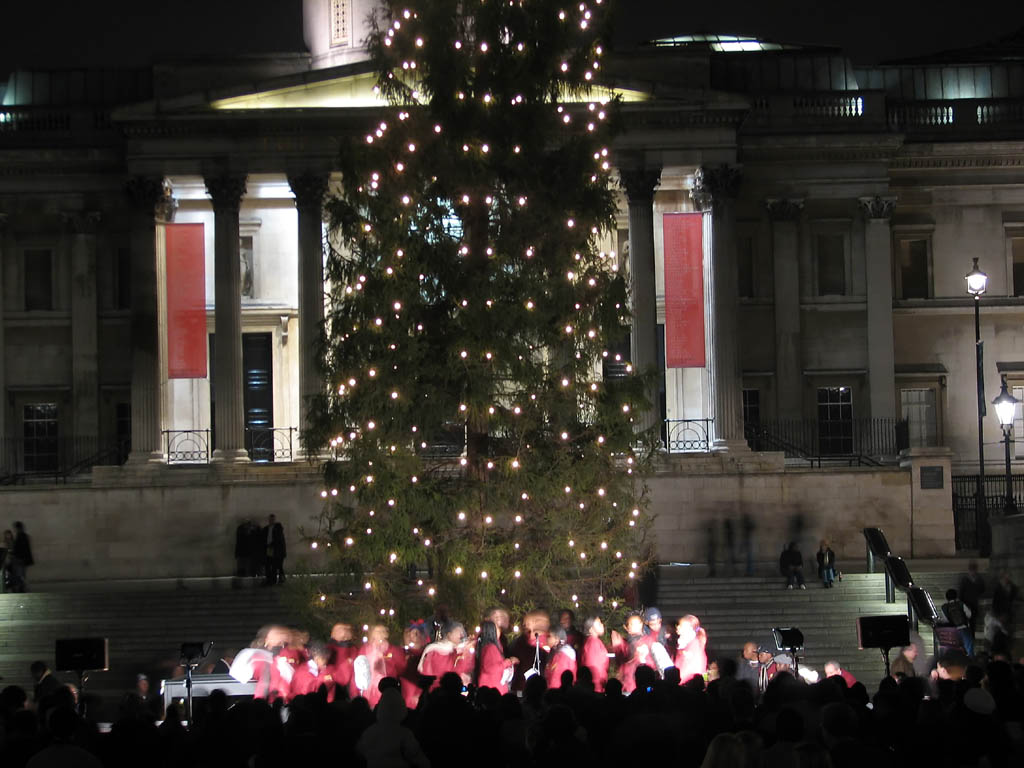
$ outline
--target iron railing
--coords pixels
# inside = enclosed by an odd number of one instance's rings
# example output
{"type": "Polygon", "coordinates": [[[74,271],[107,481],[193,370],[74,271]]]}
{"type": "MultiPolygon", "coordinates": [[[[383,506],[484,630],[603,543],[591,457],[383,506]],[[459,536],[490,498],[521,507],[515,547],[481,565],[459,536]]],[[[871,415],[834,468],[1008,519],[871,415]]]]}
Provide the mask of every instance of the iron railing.
{"type": "Polygon", "coordinates": [[[292,462],[294,458],[294,444],[296,428],[292,427],[270,427],[266,428],[245,428],[245,435],[246,448],[251,461],[260,463],[277,462],[292,462]]]}
{"type": "Polygon", "coordinates": [[[836,461],[861,464],[876,464],[896,459],[901,451],[909,446],[907,421],[893,418],[826,420],[765,420],[744,425],[745,436],[753,450],[784,451],[787,457],[803,459],[813,464],[836,461]]]}
{"type": "Polygon", "coordinates": [[[88,472],[95,466],[115,466],[125,463],[130,447],[127,442],[90,436],[48,436],[29,438],[0,438],[0,485],[17,484],[27,480],[52,478],[57,481],[65,481],[70,477],[88,472]]]}
{"type": "Polygon", "coordinates": [[[187,430],[163,430],[166,458],[168,464],[209,464],[211,453],[211,429],[189,429],[187,430]]]}
{"type": "MultiPolygon", "coordinates": [[[[985,476],[983,487],[985,498],[985,506],[984,515],[979,516],[977,506],[978,474],[960,475],[953,475],[951,479],[953,511],[956,549],[987,552],[990,546],[990,533],[988,518],[1003,515],[1006,502],[1006,479],[1004,473],[995,472],[985,476]]],[[[1024,511],[1024,474],[1013,474],[1011,478],[1012,495],[1017,509],[1024,511]]]]}
{"type": "Polygon", "coordinates": [[[662,436],[664,444],[669,453],[694,453],[710,451],[710,438],[713,419],[665,419],[663,427],[662,436]]]}

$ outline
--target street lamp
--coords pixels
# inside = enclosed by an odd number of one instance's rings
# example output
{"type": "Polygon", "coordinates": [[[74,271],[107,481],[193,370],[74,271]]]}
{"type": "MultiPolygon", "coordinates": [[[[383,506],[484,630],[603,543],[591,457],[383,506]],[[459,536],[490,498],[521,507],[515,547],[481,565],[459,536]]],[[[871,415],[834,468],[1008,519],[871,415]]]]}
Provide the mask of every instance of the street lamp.
{"type": "Polygon", "coordinates": [[[977,527],[979,542],[979,547],[983,556],[988,555],[987,529],[988,531],[984,487],[984,462],[983,419],[986,412],[983,370],[983,347],[980,335],[980,296],[986,292],[988,276],[978,267],[978,258],[974,257],[972,270],[965,276],[968,294],[974,297],[976,357],[979,469],[977,479],[976,500],[977,527]]]}
{"type": "Polygon", "coordinates": [[[1003,430],[1006,480],[1006,491],[1004,509],[1004,515],[1011,515],[1016,514],[1016,507],[1012,484],[1011,465],[1011,454],[1010,445],[1013,440],[1013,429],[1017,406],[1021,401],[1014,397],[1007,389],[1006,376],[1002,375],[1001,392],[993,401],[999,422],[1003,430]]]}

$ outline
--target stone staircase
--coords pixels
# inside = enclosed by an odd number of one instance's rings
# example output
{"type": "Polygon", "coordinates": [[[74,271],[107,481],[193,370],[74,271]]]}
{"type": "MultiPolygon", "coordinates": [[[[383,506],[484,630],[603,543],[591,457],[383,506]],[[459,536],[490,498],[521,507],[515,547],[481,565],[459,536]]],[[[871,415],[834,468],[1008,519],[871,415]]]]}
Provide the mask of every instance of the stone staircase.
{"type": "MultiPolygon", "coordinates": [[[[808,579],[806,590],[786,590],[782,577],[708,577],[695,574],[691,568],[661,566],[658,588],[658,604],[667,622],[674,622],[680,615],[693,614],[699,617],[708,634],[708,649],[714,654],[737,658],[744,642],[750,641],[771,643],[771,627],[798,627],[806,641],[801,663],[822,673],[825,661],[836,659],[873,693],[885,671],[879,650],[858,650],[856,624],[857,616],[906,614],[905,594],[897,591],[895,604],[885,604],[884,574],[844,573],[843,581],[831,589],[824,589],[816,579],[808,579]]],[[[958,584],[967,562],[942,563],[942,570],[928,571],[926,560],[909,566],[917,584],[928,590],[937,606],[941,606],[945,589],[958,584]]],[[[930,651],[932,639],[930,629],[921,623],[920,630],[926,650],[930,651]]]]}
{"type": "MultiPolygon", "coordinates": [[[[42,660],[54,669],[54,643],[58,638],[108,637],[110,671],[90,673],[86,692],[100,700],[99,719],[114,719],[121,696],[135,686],[135,675],[142,671],[150,677],[152,690],[158,691],[160,679],[175,676],[182,641],[215,641],[208,663],[248,645],[260,626],[271,622],[296,623],[296,598],[286,587],[230,589],[231,580],[221,580],[220,585],[184,588],[171,582],[142,589],[120,585],[100,591],[94,586],[86,591],[40,592],[0,595],[0,687],[13,684],[23,687],[31,697],[33,686],[28,666],[35,660],[42,660]]],[[[56,673],[65,682],[77,682],[75,673],[56,673]]]]}

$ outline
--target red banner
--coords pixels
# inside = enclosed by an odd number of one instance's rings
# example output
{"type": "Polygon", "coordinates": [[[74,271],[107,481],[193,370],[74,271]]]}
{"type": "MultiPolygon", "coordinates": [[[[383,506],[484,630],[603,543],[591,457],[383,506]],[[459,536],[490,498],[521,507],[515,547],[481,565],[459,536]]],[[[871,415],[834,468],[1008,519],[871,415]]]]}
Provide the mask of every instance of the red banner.
{"type": "Polygon", "coordinates": [[[168,372],[168,378],[205,378],[207,374],[207,335],[205,283],[205,252],[204,225],[200,223],[165,224],[166,238],[166,281],[168,372]]]}
{"type": "Polygon", "coordinates": [[[663,216],[664,258],[666,368],[700,368],[706,365],[703,268],[703,213],[676,213],[663,216]]]}

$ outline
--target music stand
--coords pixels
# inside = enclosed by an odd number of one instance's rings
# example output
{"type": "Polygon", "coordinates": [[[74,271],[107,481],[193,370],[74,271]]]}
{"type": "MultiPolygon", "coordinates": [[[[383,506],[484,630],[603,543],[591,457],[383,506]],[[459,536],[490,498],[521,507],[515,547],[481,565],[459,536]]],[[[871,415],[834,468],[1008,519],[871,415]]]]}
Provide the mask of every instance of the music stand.
{"type": "Polygon", "coordinates": [[[909,618],[904,615],[883,615],[879,616],[861,616],[857,618],[857,628],[858,646],[860,650],[872,648],[880,649],[884,661],[886,678],[890,676],[889,650],[893,647],[904,647],[910,644],[909,629],[909,618]]]}
{"type": "Polygon", "coordinates": [[[793,658],[795,674],[799,675],[799,658],[797,654],[797,650],[803,650],[804,646],[804,637],[802,633],[798,628],[792,627],[777,627],[772,629],[772,633],[778,650],[783,651],[788,651],[793,658]]]}

